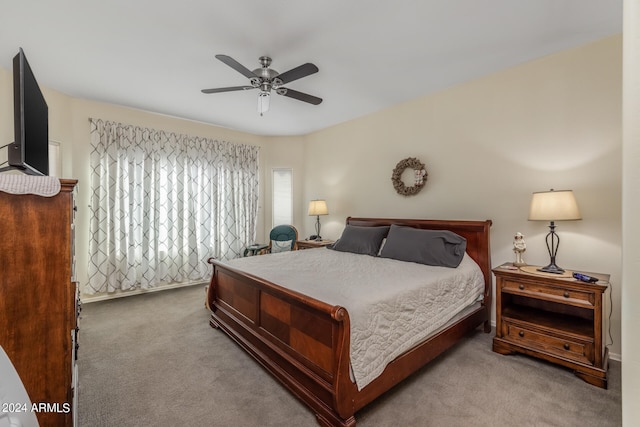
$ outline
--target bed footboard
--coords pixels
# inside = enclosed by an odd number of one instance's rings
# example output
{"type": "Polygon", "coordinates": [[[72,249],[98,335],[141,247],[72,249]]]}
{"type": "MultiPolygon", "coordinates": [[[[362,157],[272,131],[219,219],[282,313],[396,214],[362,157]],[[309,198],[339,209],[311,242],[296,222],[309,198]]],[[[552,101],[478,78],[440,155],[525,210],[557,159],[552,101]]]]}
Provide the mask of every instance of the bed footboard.
{"type": "Polygon", "coordinates": [[[208,307],[211,311],[211,326],[222,329],[293,393],[315,411],[319,423],[328,426],[355,426],[355,414],[354,396],[357,390],[349,375],[350,322],[347,310],[339,306],[332,306],[258,278],[243,274],[210,258],[214,270],[207,296],[208,307]]]}

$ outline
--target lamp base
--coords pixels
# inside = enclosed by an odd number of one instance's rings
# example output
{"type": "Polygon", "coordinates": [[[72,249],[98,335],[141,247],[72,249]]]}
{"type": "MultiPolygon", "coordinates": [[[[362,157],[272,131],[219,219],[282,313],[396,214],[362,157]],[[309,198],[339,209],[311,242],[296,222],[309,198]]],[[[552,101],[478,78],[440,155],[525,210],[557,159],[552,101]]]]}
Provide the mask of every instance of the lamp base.
{"type": "Polygon", "coordinates": [[[558,235],[555,232],[555,225],[554,221],[550,221],[549,230],[550,230],[546,237],[546,241],[548,252],[550,256],[550,264],[545,267],[538,269],[538,271],[547,273],[558,274],[562,274],[566,271],[556,265],[556,256],[558,249],[560,240],[558,235]]]}
{"type": "Polygon", "coordinates": [[[314,240],[319,241],[323,240],[322,239],[322,237],[320,235],[321,225],[319,219],[319,215],[317,215],[317,219],[315,227],[316,233],[314,237],[313,235],[314,240]]]}
{"type": "Polygon", "coordinates": [[[554,263],[552,263],[544,267],[537,269],[537,271],[548,273],[557,274],[562,274],[566,271],[565,270],[559,267],[554,263]]]}

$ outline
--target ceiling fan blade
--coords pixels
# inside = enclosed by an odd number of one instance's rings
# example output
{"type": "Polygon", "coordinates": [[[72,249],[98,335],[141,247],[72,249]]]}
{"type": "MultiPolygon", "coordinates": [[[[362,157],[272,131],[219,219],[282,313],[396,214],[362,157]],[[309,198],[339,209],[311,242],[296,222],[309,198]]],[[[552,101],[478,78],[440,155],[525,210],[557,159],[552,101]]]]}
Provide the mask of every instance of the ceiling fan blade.
{"type": "Polygon", "coordinates": [[[252,86],[236,86],[234,87],[215,88],[211,89],[202,89],[201,91],[206,94],[218,93],[225,92],[236,91],[254,89],[256,88],[252,86]]]}
{"type": "Polygon", "coordinates": [[[318,67],[311,63],[306,63],[283,73],[276,77],[284,84],[285,84],[318,72],[318,67]]]}
{"type": "Polygon", "coordinates": [[[245,76],[250,79],[257,77],[253,72],[245,67],[234,59],[229,56],[220,54],[215,56],[216,58],[245,76]]]}
{"type": "Polygon", "coordinates": [[[283,95],[295,99],[315,105],[320,104],[323,100],[320,98],[301,92],[286,88],[280,88],[276,91],[279,95],[283,95]]]}

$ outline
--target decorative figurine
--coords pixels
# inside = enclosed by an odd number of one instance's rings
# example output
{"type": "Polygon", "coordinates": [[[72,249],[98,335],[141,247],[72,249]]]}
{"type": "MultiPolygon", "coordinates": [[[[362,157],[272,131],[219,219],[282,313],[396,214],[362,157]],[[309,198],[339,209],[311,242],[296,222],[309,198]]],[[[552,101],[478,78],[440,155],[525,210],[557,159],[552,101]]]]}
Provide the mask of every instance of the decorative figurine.
{"type": "Polygon", "coordinates": [[[514,237],[513,250],[516,255],[516,260],[514,263],[515,266],[521,266],[526,265],[523,259],[523,254],[526,250],[526,243],[523,235],[519,232],[517,232],[514,237]]]}

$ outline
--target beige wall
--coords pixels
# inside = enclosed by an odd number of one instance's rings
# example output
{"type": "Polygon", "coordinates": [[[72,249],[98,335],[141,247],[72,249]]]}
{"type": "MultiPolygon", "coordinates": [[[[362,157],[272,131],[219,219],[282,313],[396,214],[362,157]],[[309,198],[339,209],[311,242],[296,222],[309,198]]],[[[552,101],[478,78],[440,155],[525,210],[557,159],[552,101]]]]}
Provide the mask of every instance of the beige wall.
{"type": "MultiPolygon", "coordinates": [[[[294,223],[302,236],[312,234],[315,219],[305,215],[309,199],[326,198],[331,215],[321,218],[324,237],[339,238],[346,215],[431,218],[492,219],[492,259],[495,266],[514,259],[512,248],[513,233],[524,232],[528,245],[525,260],[536,265],[548,262],[544,239],[548,224],[526,221],[531,192],[549,189],[574,189],[584,220],[557,224],[562,241],[557,263],[572,269],[611,273],[613,296],[612,329],[613,341],[612,354],[621,354],[621,172],[622,164],[621,119],[622,37],[615,37],[516,67],[355,120],[302,137],[262,137],[180,119],[70,97],[44,88],[50,111],[50,138],[61,143],[63,176],[80,179],[77,250],[80,282],[86,284],[89,190],[88,185],[88,117],[92,117],[261,146],[261,196],[258,239],[263,241],[271,226],[271,167],[292,167],[294,172],[294,223]],[[425,188],[416,196],[405,198],[396,194],[390,182],[391,170],[404,157],[417,157],[426,164],[429,175],[425,188]]],[[[11,73],[0,68],[0,138],[8,143],[13,137],[11,73]]]]}
{"type": "Polygon", "coordinates": [[[640,232],[640,223],[637,216],[640,211],[640,39],[640,4],[634,0],[624,0],[624,13],[623,122],[623,175],[622,182],[623,206],[622,210],[623,244],[623,270],[622,279],[624,284],[622,292],[622,355],[624,362],[622,366],[622,405],[624,426],[636,426],[640,417],[640,344],[638,329],[640,325],[640,288],[639,284],[640,268],[640,248],[637,243],[640,232]]]}
{"type": "MultiPolygon", "coordinates": [[[[13,97],[12,76],[11,71],[0,67],[0,147],[10,143],[14,140],[13,107],[13,97]]],[[[0,163],[1,163],[7,160],[7,148],[0,149],[0,163]]]]}
{"type": "MultiPolygon", "coordinates": [[[[492,235],[492,261],[494,266],[515,259],[512,250],[513,235],[519,231],[524,234],[528,245],[525,259],[528,263],[546,265],[549,260],[544,241],[549,223],[527,221],[531,192],[551,189],[573,189],[584,220],[556,223],[561,242],[557,263],[569,269],[611,273],[613,296],[612,328],[613,342],[610,352],[620,355],[621,236],[621,37],[618,36],[509,69],[435,94],[417,99],[307,136],[307,165],[305,177],[305,200],[325,196],[331,215],[322,219],[324,237],[338,238],[346,216],[373,216],[493,220],[492,235]],[[390,178],[396,163],[405,157],[416,157],[426,164],[429,177],[421,193],[411,197],[399,196],[393,189],[390,178]]],[[[309,221],[305,232],[311,233],[313,223],[309,221]]]]}

